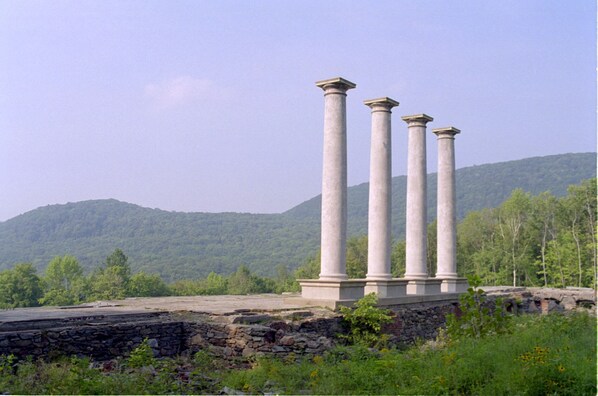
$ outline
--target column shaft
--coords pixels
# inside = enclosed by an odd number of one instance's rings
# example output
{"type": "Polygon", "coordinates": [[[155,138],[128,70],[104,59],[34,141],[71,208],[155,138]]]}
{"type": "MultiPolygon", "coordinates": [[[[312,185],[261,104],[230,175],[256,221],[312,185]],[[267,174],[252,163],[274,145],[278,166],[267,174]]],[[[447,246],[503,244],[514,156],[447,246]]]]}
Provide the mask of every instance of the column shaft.
{"type": "Polygon", "coordinates": [[[427,178],[426,153],[426,124],[434,119],[424,114],[402,117],[408,124],[408,157],[407,180],[406,215],[406,269],[405,278],[414,279],[424,279],[428,278],[427,267],[427,178]]]}
{"type": "Polygon", "coordinates": [[[368,263],[367,280],[387,280],[392,278],[391,271],[391,172],[391,108],[399,105],[399,103],[389,98],[380,98],[363,102],[372,109],[371,151],[370,160],[369,206],[368,215],[368,263]]]}
{"type": "Polygon", "coordinates": [[[347,279],[346,270],[346,240],[347,218],[347,158],[346,135],[346,91],[355,87],[355,84],[341,78],[319,81],[315,84],[325,91],[323,165],[322,197],[321,230],[321,266],[320,279],[333,280],[342,280],[347,279]]]}
{"type": "Polygon", "coordinates": [[[455,173],[454,136],[460,132],[458,129],[452,127],[448,128],[433,129],[438,138],[438,162],[437,229],[437,278],[457,278],[456,255],[456,208],[455,173]]]}

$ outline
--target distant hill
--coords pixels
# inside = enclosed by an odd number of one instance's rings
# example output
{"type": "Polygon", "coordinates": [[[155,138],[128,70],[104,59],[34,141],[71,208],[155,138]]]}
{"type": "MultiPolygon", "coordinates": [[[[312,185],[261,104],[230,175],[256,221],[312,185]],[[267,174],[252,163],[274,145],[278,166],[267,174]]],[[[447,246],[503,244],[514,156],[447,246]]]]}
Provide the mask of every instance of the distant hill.
{"type": "MultiPolygon", "coordinates": [[[[470,211],[499,206],[518,187],[535,195],[548,190],[557,197],[566,195],[568,186],[596,176],[596,153],[578,153],[529,158],[520,160],[460,168],[456,172],[457,204],[458,218],[461,219],[470,211]]],[[[348,226],[350,235],[361,235],[367,233],[367,223],[369,182],[348,188],[348,226]]],[[[407,182],[406,175],[392,178],[392,225],[393,235],[397,238],[403,238],[405,229],[406,186],[407,182]]],[[[321,194],[283,213],[286,215],[301,219],[310,218],[320,219],[321,210],[321,194]]],[[[433,221],[436,216],[437,173],[428,174],[428,221],[433,221]]]]}
{"type": "MultiPolygon", "coordinates": [[[[292,269],[300,265],[308,255],[315,253],[319,246],[320,205],[321,197],[317,196],[281,214],[201,213],[178,213],[146,208],[114,200],[97,200],[42,207],[0,223],[0,270],[11,267],[18,262],[32,262],[42,270],[55,255],[73,254],[89,270],[102,264],[105,258],[116,248],[121,248],[129,257],[133,270],[159,273],[167,280],[202,277],[211,272],[230,273],[243,263],[258,274],[272,274],[276,265],[282,264],[292,269]]],[[[535,194],[548,190],[559,196],[565,195],[568,186],[596,176],[596,153],[558,155],[463,168],[456,171],[459,218],[463,217],[468,211],[497,206],[517,187],[535,194]]],[[[349,235],[367,234],[368,183],[349,188],[349,235]]],[[[396,238],[403,238],[405,223],[406,176],[393,177],[393,232],[396,238]]],[[[435,218],[436,174],[429,174],[429,221],[435,218]]]]}

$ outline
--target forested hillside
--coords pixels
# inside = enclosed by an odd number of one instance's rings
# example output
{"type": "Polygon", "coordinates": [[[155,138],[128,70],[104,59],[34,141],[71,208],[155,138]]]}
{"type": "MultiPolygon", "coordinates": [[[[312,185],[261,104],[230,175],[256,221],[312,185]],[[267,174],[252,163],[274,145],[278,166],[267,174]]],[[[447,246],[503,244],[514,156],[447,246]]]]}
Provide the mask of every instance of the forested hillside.
{"type": "MultiPolygon", "coordinates": [[[[458,218],[462,219],[469,211],[496,207],[509,197],[513,189],[520,188],[534,195],[547,191],[556,196],[566,196],[568,186],[596,176],[596,153],[578,153],[537,157],[520,160],[461,168],[456,171],[457,199],[458,218]]],[[[348,211],[349,235],[360,235],[367,234],[368,193],[369,182],[348,188],[348,211]]],[[[404,238],[405,222],[406,190],[407,176],[399,176],[392,179],[392,221],[393,236],[399,239],[404,238]]],[[[284,214],[298,218],[309,218],[320,219],[321,196],[317,196],[289,210],[284,214]]],[[[428,175],[428,222],[434,221],[436,215],[437,174],[433,173],[428,175]]]]}
{"type": "MultiPolygon", "coordinates": [[[[146,208],[113,200],[101,200],[46,206],[0,223],[0,270],[10,268],[19,262],[30,262],[41,271],[53,257],[68,254],[76,256],[87,271],[101,265],[106,256],[116,248],[122,249],[128,256],[133,270],[160,274],[167,281],[205,277],[211,272],[230,273],[243,264],[257,274],[270,275],[280,263],[292,270],[304,262],[307,256],[316,252],[319,246],[320,197],[316,197],[282,214],[198,213],[179,213],[146,208]]],[[[596,176],[596,153],[586,153],[544,157],[464,168],[457,171],[459,218],[471,211],[500,205],[516,187],[535,194],[548,190],[559,197],[565,195],[567,187],[596,176]]],[[[367,234],[367,208],[368,184],[363,184],[349,188],[349,235],[367,234]]],[[[393,177],[393,227],[395,238],[401,238],[404,231],[404,219],[406,176],[393,177]]],[[[436,174],[429,176],[429,219],[435,218],[436,174]]]]}
{"type": "Polygon", "coordinates": [[[310,220],[291,219],[278,215],[223,213],[178,213],[146,208],[113,200],[97,200],[48,206],[29,212],[0,224],[0,259],[5,269],[17,262],[32,262],[37,268],[43,268],[53,256],[68,254],[75,255],[86,269],[99,266],[106,256],[116,248],[122,249],[130,257],[133,270],[160,273],[166,280],[171,280],[204,276],[211,272],[226,273],[234,272],[239,265],[245,264],[255,272],[266,273],[280,263],[301,263],[305,257],[312,253],[319,237],[317,222],[310,220]]]}

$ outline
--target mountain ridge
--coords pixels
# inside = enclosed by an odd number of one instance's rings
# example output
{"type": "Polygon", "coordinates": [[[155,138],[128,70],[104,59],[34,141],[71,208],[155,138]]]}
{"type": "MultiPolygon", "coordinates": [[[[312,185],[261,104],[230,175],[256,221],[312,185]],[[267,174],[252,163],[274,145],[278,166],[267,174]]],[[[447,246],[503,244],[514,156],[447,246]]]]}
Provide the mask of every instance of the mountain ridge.
{"type": "MultiPolygon", "coordinates": [[[[168,280],[206,276],[210,271],[221,273],[233,272],[241,263],[247,265],[251,270],[264,275],[273,274],[275,266],[281,264],[293,270],[319,247],[320,197],[319,195],[278,214],[179,212],[148,208],[112,199],[83,201],[72,203],[43,206],[0,223],[0,270],[11,267],[17,262],[31,262],[42,270],[53,256],[68,254],[76,256],[88,271],[102,264],[104,259],[116,248],[121,248],[129,256],[133,270],[159,273],[168,280]]],[[[596,175],[596,153],[577,153],[541,157],[461,168],[456,171],[457,185],[458,217],[462,218],[467,211],[497,206],[516,188],[521,188],[533,194],[548,190],[559,196],[565,195],[567,186],[596,175]]],[[[348,210],[349,214],[348,235],[361,235],[367,233],[367,212],[368,182],[349,187],[348,210]]],[[[393,234],[397,240],[404,231],[406,176],[393,177],[393,234]]],[[[436,174],[428,174],[428,218],[430,222],[435,216],[436,174]]]]}

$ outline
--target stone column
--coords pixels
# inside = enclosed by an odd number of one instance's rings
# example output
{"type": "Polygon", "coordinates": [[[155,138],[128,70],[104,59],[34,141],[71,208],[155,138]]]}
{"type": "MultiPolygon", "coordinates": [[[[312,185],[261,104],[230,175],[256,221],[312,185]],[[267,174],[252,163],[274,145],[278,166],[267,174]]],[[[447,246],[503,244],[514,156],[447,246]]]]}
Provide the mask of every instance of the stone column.
{"type": "Polygon", "coordinates": [[[443,292],[453,292],[464,291],[468,288],[465,278],[458,278],[456,259],[456,208],[454,140],[456,134],[460,133],[459,129],[452,127],[433,129],[433,133],[437,135],[438,145],[437,206],[437,269],[436,278],[444,280],[441,287],[443,292]]]}
{"type": "Polygon", "coordinates": [[[410,281],[407,287],[407,294],[434,294],[440,291],[440,282],[437,289],[433,287],[428,287],[427,258],[427,182],[426,151],[426,124],[434,119],[424,113],[419,115],[405,116],[401,118],[408,124],[408,157],[407,180],[406,215],[406,269],[405,278],[410,281]]]}
{"type": "Polygon", "coordinates": [[[318,280],[300,280],[303,298],[307,299],[336,301],[357,299],[363,296],[364,281],[347,281],[346,266],[347,199],[347,158],[346,135],[346,92],[357,85],[341,77],[335,78],[316,82],[317,86],[323,89],[325,98],[324,122],[323,167],[321,222],[321,268],[318,280]]]}
{"type": "Polygon", "coordinates": [[[346,268],[346,241],[347,219],[347,157],[346,134],[346,92],[350,89],[355,88],[355,84],[341,78],[337,78],[317,82],[316,85],[324,90],[325,102],[323,160],[322,199],[321,214],[321,266],[320,279],[335,280],[342,280],[347,279],[346,268]]]}
{"type": "Polygon", "coordinates": [[[363,103],[371,108],[372,119],[370,165],[369,203],[368,218],[368,268],[364,293],[375,292],[379,298],[394,297],[406,294],[405,281],[392,280],[391,269],[391,169],[391,109],[400,103],[386,97],[377,99],[367,100],[363,103]]]}
{"type": "Polygon", "coordinates": [[[386,280],[392,278],[390,271],[391,233],[391,109],[400,104],[389,98],[381,98],[379,99],[367,100],[363,103],[371,108],[372,116],[369,194],[368,227],[368,264],[367,279],[378,280],[386,280]]]}

